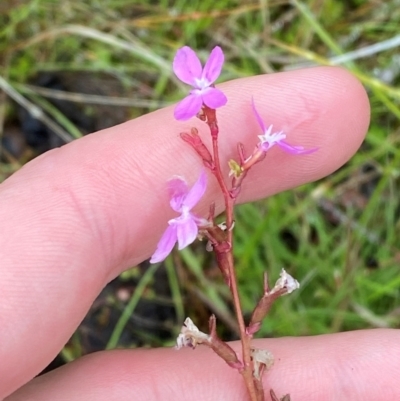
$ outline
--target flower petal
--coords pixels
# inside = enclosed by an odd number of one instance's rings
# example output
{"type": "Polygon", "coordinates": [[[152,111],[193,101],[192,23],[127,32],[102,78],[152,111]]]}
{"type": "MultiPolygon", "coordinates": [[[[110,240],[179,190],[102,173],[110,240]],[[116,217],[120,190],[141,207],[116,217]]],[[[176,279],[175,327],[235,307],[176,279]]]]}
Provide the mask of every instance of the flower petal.
{"type": "Polygon", "coordinates": [[[183,202],[184,206],[185,206],[190,210],[196,205],[204,194],[207,186],[207,176],[205,170],[202,170],[202,171],[198,179],[193,186],[188,192],[186,197],[183,202]]]}
{"type": "Polygon", "coordinates": [[[182,206],[186,197],[189,192],[188,186],[185,180],[181,177],[178,176],[168,181],[168,191],[170,200],[170,204],[172,209],[177,212],[181,212],[182,206]]]}
{"type": "Polygon", "coordinates": [[[258,136],[261,142],[260,141],[260,146],[263,151],[267,151],[275,145],[286,138],[286,134],[283,133],[283,131],[272,133],[273,125],[270,125],[267,129],[263,135],[258,136]]]}
{"type": "Polygon", "coordinates": [[[197,236],[198,232],[198,228],[196,223],[190,214],[186,219],[177,221],[176,230],[177,228],[178,249],[180,250],[184,248],[193,243],[197,236]]]}
{"type": "Polygon", "coordinates": [[[205,65],[203,70],[202,77],[205,78],[211,84],[219,77],[224,61],[224,55],[222,49],[217,45],[211,52],[209,57],[205,65]]]}
{"type": "Polygon", "coordinates": [[[209,108],[214,109],[224,106],[227,102],[227,98],[223,92],[218,89],[214,88],[209,88],[203,93],[202,97],[204,104],[206,104],[209,108]]]}
{"type": "Polygon", "coordinates": [[[188,46],[184,46],[178,50],[174,58],[173,63],[173,70],[176,76],[183,82],[192,86],[195,86],[195,79],[201,78],[202,72],[202,68],[201,63],[195,52],[188,46]]]}
{"type": "Polygon", "coordinates": [[[181,121],[185,121],[197,115],[201,108],[203,103],[201,96],[194,94],[190,94],[177,104],[174,111],[174,118],[181,121]]]}
{"type": "Polygon", "coordinates": [[[291,154],[299,155],[300,154],[309,154],[314,152],[318,150],[318,148],[306,149],[302,146],[295,146],[288,144],[285,140],[281,140],[276,143],[282,148],[282,149],[291,154]]]}
{"type": "Polygon", "coordinates": [[[156,263],[161,261],[165,259],[169,255],[177,241],[177,229],[176,225],[169,225],[168,227],[162,236],[157,246],[157,248],[150,260],[150,263],[156,263]]]}
{"type": "Polygon", "coordinates": [[[264,134],[266,132],[266,128],[264,123],[261,117],[256,109],[255,105],[254,98],[252,98],[252,107],[257,120],[264,134]]]}

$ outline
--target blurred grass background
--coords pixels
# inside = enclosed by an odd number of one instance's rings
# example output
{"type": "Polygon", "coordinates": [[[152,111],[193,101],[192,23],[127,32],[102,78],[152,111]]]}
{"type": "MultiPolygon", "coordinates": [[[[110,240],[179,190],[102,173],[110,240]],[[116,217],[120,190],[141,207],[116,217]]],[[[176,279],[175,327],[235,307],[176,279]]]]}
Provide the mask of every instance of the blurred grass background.
{"type": "MultiPolygon", "coordinates": [[[[317,65],[341,65],[359,77],[369,92],[372,110],[370,131],[360,151],[336,173],[320,181],[257,203],[238,207],[235,251],[244,307],[249,315],[262,292],[262,275],[266,269],[274,283],[283,267],[301,282],[300,290],[278,301],[262,326],[261,336],[308,335],[375,327],[400,327],[400,202],[399,197],[400,165],[400,0],[308,0],[187,1],[69,0],[2,0],[0,7],[0,180],[4,179],[37,154],[95,130],[138,116],[180,99],[184,91],[172,74],[171,61],[177,48],[186,44],[198,50],[204,57],[216,43],[224,48],[226,64],[219,82],[240,77],[317,65]]],[[[209,313],[215,313],[226,338],[237,337],[230,300],[214,262],[200,244],[173,256],[163,265],[150,268],[145,264],[132,268],[108,286],[99,297],[88,316],[59,356],[58,364],[94,350],[102,348],[171,345],[185,316],[189,315],[202,328],[206,329],[209,313]]]]}

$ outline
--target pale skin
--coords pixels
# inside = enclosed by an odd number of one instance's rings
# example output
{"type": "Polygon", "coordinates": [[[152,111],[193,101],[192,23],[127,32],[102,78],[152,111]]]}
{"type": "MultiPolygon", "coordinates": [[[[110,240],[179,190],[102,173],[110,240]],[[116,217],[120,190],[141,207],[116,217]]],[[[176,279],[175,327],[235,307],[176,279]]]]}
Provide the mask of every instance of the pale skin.
{"type": "MultiPolygon", "coordinates": [[[[207,130],[196,118],[184,123],[174,121],[171,107],[89,136],[38,157],[0,185],[0,295],[0,398],[9,401],[56,401],[94,400],[98,401],[159,400],[245,401],[245,388],[240,375],[207,349],[116,350],[89,355],[37,379],[31,379],[52,360],[74,331],[103,287],[122,271],[150,257],[169,219],[173,217],[165,188],[165,182],[175,174],[184,175],[191,185],[200,173],[201,163],[193,150],[180,140],[179,133],[196,125],[208,144],[207,130]]],[[[228,105],[219,111],[221,160],[235,157],[236,142],[242,141],[250,153],[260,133],[250,105],[252,95],[265,122],[288,134],[288,143],[321,148],[311,155],[293,156],[274,148],[264,162],[257,165],[247,177],[239,201],[243,202],[265,197],[326,176],[344,164],[359,148],[369,125],[369,103],[363,87],[350,74],[339,68],[315,68],[299,71],[243,79],[219,85],[228,96],[228,105]]],[[[276,357],[275,367],[264,377],[265,388],[273,387],[279,397],[290,391],[293,401],[360,400],[387,401],[400,399],[400,330],[365,330],[317,337],[256,340],[258,348],[268,348],[276,357]]],[[[210,175],[210,187],[196,211],[205,216],[210,202],[217,200],[217,209],[221,211],[222,200],[210,175]]],[[[255,292],[260,290],[260,283],[254,283],[255,292]]]]}

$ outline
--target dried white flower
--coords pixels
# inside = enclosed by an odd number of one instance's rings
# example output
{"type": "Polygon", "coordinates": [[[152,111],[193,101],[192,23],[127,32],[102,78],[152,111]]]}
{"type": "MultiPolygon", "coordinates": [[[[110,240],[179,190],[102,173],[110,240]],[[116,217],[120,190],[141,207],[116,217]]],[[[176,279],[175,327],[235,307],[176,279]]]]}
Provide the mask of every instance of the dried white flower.
{"type": "Polygon", "coordinates": [[[263,349],[252,348],[251,351],[251,355],[253,360],[254,368],[254,377],[259,380],[261,377],[264,370],[265,369],[269,370],[273,365],[274,363],[274,359],[273,355],[270,351],[263,349]]]}
{"type": "Polygon", "coordinates": [[[274,287],[270,292],[270,294],[272,294],[281,290],[284,289],[286,290],[285,294],[289,294],[300,287],[300,285],[298,281],[288,274],[286,272],[283,268],[280,274],[280,278],[277,281],[274,287]]]}
{"type": "Polygon", "coordinates": [[[178,335],[176,349],[179,349],[183,347],[188,347],[195,348],[199,344],[205,342],[209,342],[209,335],[206,334],[200,331],[197,327],[189,317],[187,317],[184,322],[183,326],[182,326],[180,334],[178,335]]]}

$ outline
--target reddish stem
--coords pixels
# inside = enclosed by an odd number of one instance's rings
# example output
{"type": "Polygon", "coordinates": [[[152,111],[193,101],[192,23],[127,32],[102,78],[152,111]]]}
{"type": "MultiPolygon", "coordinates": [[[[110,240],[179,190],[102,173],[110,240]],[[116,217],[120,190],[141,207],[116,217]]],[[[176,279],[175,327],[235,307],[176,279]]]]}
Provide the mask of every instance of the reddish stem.
{"type": "Polygon", "coordinates": [[[251,401],[260,401],[253,377],[253,365],[251,357],[251,338],[246,332],[246,326],[244,321],[238,288],[236,273],[234,268],[233,251],[233,236],[234,208],[235,198],[231,197],[230,192],[225,182],[223,175],[219,156],[218,137],[219,130],[215,114],[215,110],[205,108],[205,113],[207,117],[207,124],[209,125],[212,138],[213,156],[215,168],[212,171],[216,178],[223,194],[226,211],[227,241],[230,246],[225,259],[223,258],[226,265],[220,268],[224,270],[228,270],[230,281],[230,288],[232,295],[236,316],[238,322],[242,347],[242,355],[244,367],[241,373],[244,378],[251,401]]]}

